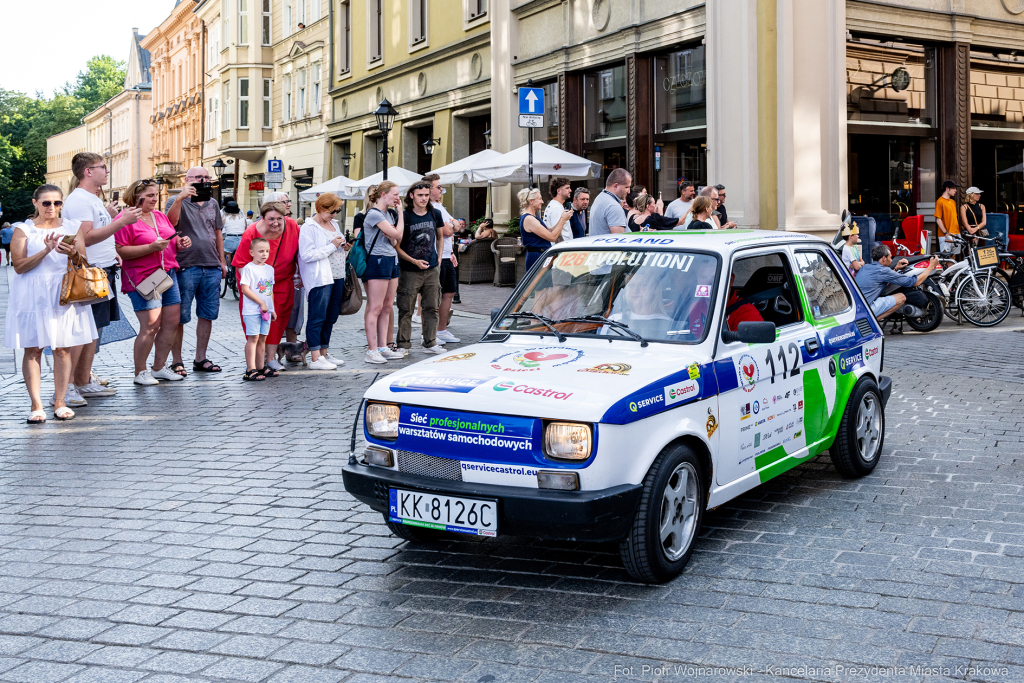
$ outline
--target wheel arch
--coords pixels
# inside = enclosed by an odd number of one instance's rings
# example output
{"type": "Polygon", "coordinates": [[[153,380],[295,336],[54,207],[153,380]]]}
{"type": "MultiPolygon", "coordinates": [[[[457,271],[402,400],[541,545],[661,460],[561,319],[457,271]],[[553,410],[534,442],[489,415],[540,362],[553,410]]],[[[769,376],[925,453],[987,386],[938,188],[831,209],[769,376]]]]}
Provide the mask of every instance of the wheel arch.
{"type": "Polygon", "coordinates": [[[695,434],[682,434],[673,439],[659,451],[659,455],[676,446],[685,446],[691,449],[697,457],[702,467],[702,477],[706,496],[705,509],[709,500],[712,486],[714,481],[713,460],[708,444],[695,434]]]}

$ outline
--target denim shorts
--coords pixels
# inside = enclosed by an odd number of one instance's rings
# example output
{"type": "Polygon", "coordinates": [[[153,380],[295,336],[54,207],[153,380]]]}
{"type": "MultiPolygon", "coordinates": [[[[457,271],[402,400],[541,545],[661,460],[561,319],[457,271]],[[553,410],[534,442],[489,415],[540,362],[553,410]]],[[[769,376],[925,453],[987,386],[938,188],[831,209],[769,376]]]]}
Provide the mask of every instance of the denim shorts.
{"type": "Polygon", "coordinates": [[[876,317],[895,307],[897,303],[895,297],[890,295],[891,296],[882,296],[876,299],[871,305],[872,312],[876,317]]]}
{"type": "Polygon", "coordinates": [[[264,320],[262,314],[242,315],[244,331],[246,336],[256,336],[260,335],[265,336],[269,334],[271,324],[271,320],[264,320]]]}
{"type": "Polygon", "coordinates": [[[400,270],[397,256],[369,255],[363,277],[364,280],[381,279],[397,279],[400,275],[400,270]]]}
{"type": "Polygon", "coordinates": [[[220,294],[220,288],[222,276],[220,267],[196,267],[183,268],[178,274],[181,300],[181,313],[180,324],[185,324],[191,321],[193,298],[196,302],[196,313],[199,318],[210,320],[216,320],[219,314],[220,294]]]}
{"type": "Polygon", "coordinates": [[[134,311],[153,310],[168,306],[180,304],[181,299],[178,281],[178,274],[176,270],[172,270],[167,273],[174,284],[161,295],[151,300],[147,300],[138,293],[134,291],[127,293],[132,302],[134,311]]]}

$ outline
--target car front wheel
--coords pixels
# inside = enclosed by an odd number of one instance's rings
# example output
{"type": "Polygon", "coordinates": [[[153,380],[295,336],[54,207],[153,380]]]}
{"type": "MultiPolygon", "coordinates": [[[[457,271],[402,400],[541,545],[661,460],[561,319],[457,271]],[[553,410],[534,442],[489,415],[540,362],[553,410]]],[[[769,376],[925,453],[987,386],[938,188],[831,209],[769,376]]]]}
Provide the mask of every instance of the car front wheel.
{"type": "Polygon", "coordinates": [[[834,465],[841,475],[846,478],[861,477],[871,473],[878,463],[884,442],[885,421],[884,408],[879,390],[874,380],[869,377],[863,377],[856,384],[848,402],[833,446],[828,450],[834,465]]]}
{"type": "Polygon", "coordinates": [[[620,543],[620,553],[627,572],[635,579],[649,583],[660,583],[670,580],[680,573],[690,558],[701,526],[707,495],[703,468],[699,459],[691,449],[683,445],[678,445],[662,451],[645,478],[640,501],[627,537],[620,543]]]}

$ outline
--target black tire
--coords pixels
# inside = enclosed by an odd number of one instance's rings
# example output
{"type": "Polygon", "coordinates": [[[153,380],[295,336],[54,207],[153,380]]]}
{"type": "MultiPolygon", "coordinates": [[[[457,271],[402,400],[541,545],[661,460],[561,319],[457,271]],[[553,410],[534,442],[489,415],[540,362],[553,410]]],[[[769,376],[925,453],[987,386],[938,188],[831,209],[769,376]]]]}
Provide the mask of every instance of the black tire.
{"type": "Polygon", "coordinates": [[[385,522],[392,533],[402,539],[408,541],[416,543],[434,543],[439,542],[448,538],[447,532],[424,528],[410,525],[406,525],[392,522],[384,515],[385,522]]]}
{"type": "Polygon", "coordinates": [[[921,332],[929,332],[937,328],[941,323],[943,319],[943,308],[941,299],[930,291],[922,290],[928,300],[928,307],[925,309],[926,315],[919,318],[906,317],[906,321],[909,326],[916,331],[921,332]]]}
{"type": "Polygon", "coordinates": [[[835,467],[844,478],[858,478],[871,473],[878,463],[884,443],[885,423],[884,408],[880,392],[874,380],[869,377],[863,377],[858,381],[850,395],[834,444],[829,450],[830,456],[835,467]]]}
{"type": "Polygon", "coordinates": [[[1009,287],[1003,279],[994,275],[988,278],[984,272],[976,275],[982,288],[988,291],[984,300],[978,299],[979,291],[970,277],[962,278],[957,288],[956,297],[961,314],[966,321],[978,327],[991,327],[999,324],[1008,316],[1011,306],[1011,297],[1009,287]]]}
{"type": "Polygon", "coordinates": [[[647,583],[663,583],[677,576],[684,568],[693,552],[700,529],[707,500],[707,485],[702,463],[688,446],[677,445],[668,448],[659,455],[645,477],[641,498],[626,537],[620,544],[620,554],[626,570],[634,579],[647,583]],[[670,525],[673,530],[666,539],[661,530],[663,517],[669,516],[675,523],[670,525]],[[666,500],[672,507],[671,511],[665,506],[666,500]],[[687,480],[682,482],[683,472],[687,480]]]}

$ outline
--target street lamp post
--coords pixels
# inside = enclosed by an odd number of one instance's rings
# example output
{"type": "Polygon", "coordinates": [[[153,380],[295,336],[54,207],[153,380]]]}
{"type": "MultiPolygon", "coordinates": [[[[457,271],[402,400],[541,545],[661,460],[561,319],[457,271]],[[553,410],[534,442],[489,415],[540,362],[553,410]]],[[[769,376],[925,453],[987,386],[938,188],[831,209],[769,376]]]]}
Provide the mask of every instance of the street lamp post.
{"type": "Polygon", "coordinates": [[[383,179],[387,181],[388,165],[388,136],[393,127],[394,121],[397,115],[397,111],[392,106],[390,102],[385,98],[381,102],[379,106],[374,113],[377,121],[378,129],[383,133],[383,146],[382,150],[383,166],[383,179]]]}
{"type": "Polygon", "coordinates": [[[428,156],[432,156],[435,150],[436,146],[441,143],[441,138],[435,139],[429,139],[422,144],[424,151],[428,156]]]}

